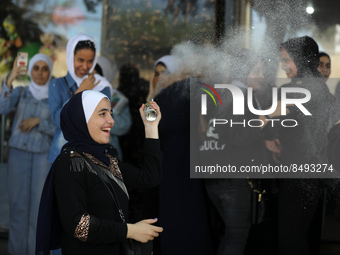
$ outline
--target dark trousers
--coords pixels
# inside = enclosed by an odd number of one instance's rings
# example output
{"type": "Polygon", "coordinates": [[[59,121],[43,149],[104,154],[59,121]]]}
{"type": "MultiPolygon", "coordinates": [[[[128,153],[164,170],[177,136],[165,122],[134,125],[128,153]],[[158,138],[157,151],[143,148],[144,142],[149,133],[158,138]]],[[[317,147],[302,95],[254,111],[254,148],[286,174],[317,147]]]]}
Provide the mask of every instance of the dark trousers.
{"type": "Polygon", "coordinates": [[[224,233],[219,246],[217,254],[220,255],[243,255],[251,223],[251,201],[252,191],[246,179],[219,179],[217,180],[206,180],[206,187],[208,195],[224,222],[224,233]]]}
{"type": "Polygon", "coordinates": [[[319,246],[321,226],[321,212],[323,193],[323,189],[318,184],[318,180],[310,179],[311,180],[299,179],[281,179],[279,182],[279,203],[278,226],[278,255],[310,255],[319,254],[318,246],[319,246]]]}

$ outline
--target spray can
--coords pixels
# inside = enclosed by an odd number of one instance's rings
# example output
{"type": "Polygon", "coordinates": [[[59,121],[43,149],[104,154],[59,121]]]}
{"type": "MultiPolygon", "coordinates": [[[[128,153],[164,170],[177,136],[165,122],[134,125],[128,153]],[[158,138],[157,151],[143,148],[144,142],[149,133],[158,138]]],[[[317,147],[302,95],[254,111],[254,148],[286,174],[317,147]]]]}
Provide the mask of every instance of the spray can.
{"type": "Polygon", "coordinates": [[[146,120],[150,121],[154,121],[157,117],[157,113],[155,109],[152,108],[151,103],[154,100],[152,99],[151,98],[150,103],[146,103],[144,110],[145,115],[146,119],[146,120]]]}

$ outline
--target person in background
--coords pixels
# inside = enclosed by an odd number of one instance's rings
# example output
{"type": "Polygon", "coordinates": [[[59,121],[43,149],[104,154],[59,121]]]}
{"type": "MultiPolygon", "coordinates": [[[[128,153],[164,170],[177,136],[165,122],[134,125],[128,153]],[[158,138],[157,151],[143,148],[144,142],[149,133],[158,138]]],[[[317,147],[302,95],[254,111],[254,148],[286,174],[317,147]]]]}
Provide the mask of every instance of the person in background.
{"type": "Polygon", "coordinates": [[[48,85],[52,75],[53,62],[46,54],[37,54],[32,57],[29,63],[28,69],[31,80],[29,86],[19,86],[13,89],[12,83],[19,76],[27,72],[26,67],[21,66],[17,66],[18,57],[15,59],[12,71],[3,87],[0,98],[0,114],[7,114],[15,109],[15,116],[12,128],[12,133],[9,141],[8,176],[8,189],[10,216],[8,250],[10,254],[17,255],[31,255],[35,254],[35,246],[37,218],[40,198],[49,165],[47,158],[52,141],[55,128],[51,118],[48,102],[48,85]]]}
{"type": "Polygon", "coordinates": [[[319,55],[319,65],[317,69],[321,74],[325,80],[326,82],[330,76],[331,72],[331,61],[330,57],[327,53],[323,52],[320,52],[319,55]]]}
{"type": "Polygon", "coordinates": [[[144,243],[157,237],[164,229],[153,225],[158,219],[146,219],[133,224],[128,219],[128,205],[129,195],[126,187],[150,187],[158,184],[161,177],[161,159],[160,142],[158,138],[158,125],[161,118],[160,108],[154,101],[151,106],[157,111],[157,119],[152,122],[145,120],[144,105],[140,106],[140,115],[145,126],[145,140],[144,159],[142,167],[138,168],[122,162],[106,152],[106,145],[109,141],[110,129],[114,126],[115,122],[112,117],[111,103],[108,97],[97,91],[86,90],[75,95],[66,103],[61,112],[61,128],[65,137],[69,141],[53,164],[44,188],[39,214],[38,224],[37,253],[47,255],[50,248],[51,241],[49,233],[56,233],[48,227],[53,221],[47,211],[48,205],[54,200],[54,206],[57,206],[59,225],[62,229],[61,238],[61,247],[63,254],[94,254],[98,255],[113,254],[125,254],[124,250],[129,238],[144,243]]]}
{"type": "Polygon", "coordinates": [[[106,78],[108,82],[112,83],[116,76],[118,72],[117,66],[115,61],[112,61],[106,57],[102,56],[98,56],[97,59],[97,63],[95,67],[95,71],[100,75],[106,78]]]}
{"type": "Polygon", "coordinates": [[[94,69],[97,62],[96,53],[96,47],[93,38],[87,35],[79,33],[70,38],[66,46],[68,72],[66,76],[55,79],[52,80],[49,85],[49,104],[52,120],[56,126],[56,131],[53,140],[48,158],[49,162],[52,163],[59,154],[62,147],[66,142],[62,134],[60,126],[60,113],[65,103],[69,100],[71,96],[85,90],[91,90],[100,91],[106,95],[111,99],[112,91],[112,86],[105,78],[93,72],[94,69]]]}
{"type": "MultiPolygon", "coordinates": [[[[252,222],[258,222],[252,219],[253,200],[253,189],[259,189],[259,184],[262,179],[254,180],[243,178],[219,178],[215,179],[205,179],[205,185],[209,198],[217,210],[223,222],[224,229],[218,248],[217,255],[243,255],[245,251],[249,232],[252,222]]],[[[236,125],[229,128],[218,126],[213,127],[212,120],[222,116],[226,119],[231,119],[237,123],[239,123],[245,119],[247,121],[258,117],[249,111],[247,106],[244,115],[240,116],[233,115],[232,108],[233,110],[231,97],[226,96],[230,101],[224,101],[221,111],[216,110],[207,114],[206,122],[208,126],[204,142],[214,141],[219,144],[220,148],[218,151],[213,148],[206,147],[200,153],[206,159],[224,158],[228,164],[235,166],[239,169],[241,165],[249,165],[253,166],[267,163],[265,149],[264,136],[260,127],[256,128],[246,127],[236,125]],[[214,137],[210,130],[214,130],[214,137]]],[[[243,49],[241,53],[233,55],[231,58],[235,68],[230,71],[230,81],[229,83],[241,89],[244,95],[248,95],[247,88],[250,87],[255,91],[259,90],[264,82],[264,73],[266,61],[257,57],[243,49]],[[236,63],[242,63],[243,68],[238,68],[236,63]]],[[[256,109],[261,109],[261,106],[254,95],[253,104],[256,109]]],[[[230,93],[223,91],[219,93],[230,93]]]]}
{"type": "MultiPolygon", "coordinates": [[[[329,78],[331,74],[331,60],[330,56],[326,53],[324,52],[320,52],[319,55],[319,63],[318,70],[326,82],[329,78]]],[[[334,96],[332,94],[332,99],[334,104],[334,108],[335,114],[340,116],[340,85],[339,87],[340,81],[336,86],[334,96]]],[[[337,117],[333,117],[335,118],[336,121],[337,119],[337,117]]]]}
{"type": "Polygon", "coordinates": [[[172,75],[176,70],[179,64],[179,60],[173,56],[169,55],[165,55],[157,60],[154,65],[154,72],[150,82],[149,89],[149,93],[146,99],[146,102],[148,102],[154,97],[161,92],[162,89],[164,89],[171,84],[175,83],[172,79],[171,73],[172,75]]]}
{"type": "MultiPolygon", "coordinates": [[[[117,151],[117,155],[118,159],[123,160],[123,155],[122,150],[120,144],[119,137],[128,133],[130,129],[132,123],[128,100],[119,90],[113,89],[111,104],[113,111],[113,117],[116,123],[111,130],[110,143],[113,147],[113,149],[117,151]]],[[[100,75],[104,77],[111,83],[114,79],[117,73],[117,67],[115,62],[111,61],[107,58],[103,56],[99,56],[97,59],[97,63],[95,67],[95,72],[100,75]]]]}
{"type": "MultiPolygon", "coordinates": [[[[285,88],[295,87],[307,89],[311,94],[311,99],[303,105],[311,112],[312,116],[307,116],[300,111],[295,105],[288,106],[289,113],[286,118],[294,119],[298,122],[298,126],[291,128],[286,128],[281,126],[273,127],[276,132],[276,138],[280,140],[281,150],[280,156],[278,159],[279,163],[286,166],[293,164],[298,166],[308,164],[327,164],[327,134],[333,123],[334,113],[331,95],[322,76],[318,70],[319,62],[319,51],[317,43],[311,37],[305,36],[290,39],[280,45],[281,67],[285,72],[288,78],[291,78],[291,82],[280,87],[285,88]]],[[[310,254],[318,254],[320,241],[323,191],[324,182],[319,179],[309,179],[300,177],[299,179],[279,179],[278,249],[279,255],[310,254]]],[[[288,98],[300,98],[299,93],[289,93],[288,98]]]]}
{"type": "Polygon", "coordinates": [[[190,179],[190,79],[185,79],[177,80],[177,75],[172,78],[180,64],[176,57],[172,56],[164,56],[155,62],[154,75],[150,83],[149,99],[153,97],[162,110],[162,120],[159,127],[163,157],[162,167],[163,171],[163,176],[159,188],[159,209],[160,223],[165,230],[160,239],[162,255],[175,254],[179,255],[204,254],[212,254],[213,252],[208,211],[208,200],[202,179],[190,179]],[[187,231],[178,231],[183,226],[191,230],[189,235],[187,231]]]}
{"type": "Polygon", "coordinates": [[[331,164],[333,164],[335,170],[338,171],[340,170],[340,159],[339,155],[340,147],[340,119],[331,129],[328,134],[328,146],[327,150],[329,162],[331,164]]]}

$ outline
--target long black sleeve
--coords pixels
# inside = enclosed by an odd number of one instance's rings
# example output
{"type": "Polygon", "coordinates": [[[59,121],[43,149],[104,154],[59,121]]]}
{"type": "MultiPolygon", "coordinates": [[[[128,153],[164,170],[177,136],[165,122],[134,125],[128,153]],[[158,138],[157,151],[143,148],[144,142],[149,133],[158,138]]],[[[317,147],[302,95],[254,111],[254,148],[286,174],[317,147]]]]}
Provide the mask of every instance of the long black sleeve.
{"type": "Polygon", "coordinates": [[[143,188],[143,187],[147,188],[156,186],[160,183],[161,175],[161,162],[160,139],[145,139],[144,149],[143,154],[144,159],[143,160],[141,168],[134,167],[134,166],[119,161],[119,167],[122,173],[124,179],[124,183],[126,184],[128,188],[143,188]]]}
{"type": "Polygon", "coordinates": [[[327,150],[328,158],[329,162],[335,166],[333,167],[337,170],[340,170],[340,159],[339,155],[340,149],[340,124],[336,124],[338,125],[333,126],[329,132],[328,135],[328,146],[327,150]]]}

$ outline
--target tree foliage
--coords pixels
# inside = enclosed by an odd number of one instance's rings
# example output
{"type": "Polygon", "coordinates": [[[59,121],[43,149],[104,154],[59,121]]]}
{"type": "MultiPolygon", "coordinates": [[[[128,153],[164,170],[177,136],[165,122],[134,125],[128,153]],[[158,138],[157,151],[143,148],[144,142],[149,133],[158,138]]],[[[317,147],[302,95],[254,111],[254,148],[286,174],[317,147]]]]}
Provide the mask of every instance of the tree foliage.
{"type": "MultiPolygon", "coordinates": [[[[27,10],[16,5],[9,1],[2,1],[0,4],[0,22],[1,37],[9,41],[9,39],[4,31],[3,21],[10,15],[15,18],[13,19],[15,23],[15,28],[22,41],[23,46],[28,43],[35,42],[40,42],[39,36],[42,32],[37,23],[33,20],[25,16],[27,10]]],[[[15,49],[12,45],[11,50],[12,55],[15,55],[18,49],[15,49]]]]}
{"type": "Polygon", "coordinates": [[[170,54],[172,47],[179,42],[191,40],[199,38],[201,40],[213,40],[213,16],[197,14],[197,1],[183,1],[169,1],[167,5],[162,9],[149,8],[135,4],[127,5],[119,7],[110,1],[107,20],[107,26],[104,43],[105,44],[102,48],[102,53],[108,56],[114,57],[118,65],[121,65],[131,61],[142,64],[145,66],[153,66],[154,60],[163,55],[170,54]]]}

